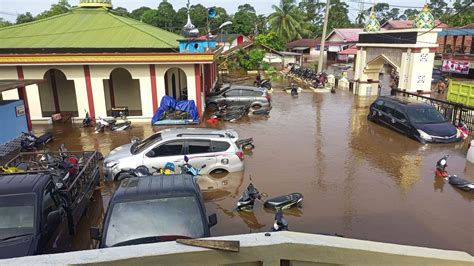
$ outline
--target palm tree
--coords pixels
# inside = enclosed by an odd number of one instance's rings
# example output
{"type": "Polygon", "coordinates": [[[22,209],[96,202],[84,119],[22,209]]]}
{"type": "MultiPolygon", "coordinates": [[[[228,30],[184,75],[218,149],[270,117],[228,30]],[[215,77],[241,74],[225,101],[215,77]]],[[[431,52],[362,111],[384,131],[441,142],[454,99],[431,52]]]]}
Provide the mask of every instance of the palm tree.
{"type": "Polygon", "coordinates": [[[295,4],[295,0],[281,0],[279,6],[273,5],[272,4],[272,8],[276,11],[270,15],[268,21],[271,27],[271,30],[276,32],[279,36],[287,42],[297,39],[301,39],[303,35],[307,35],[307,31],[305,28],[305,24],[303,20],[303,15],[295,4]]]}

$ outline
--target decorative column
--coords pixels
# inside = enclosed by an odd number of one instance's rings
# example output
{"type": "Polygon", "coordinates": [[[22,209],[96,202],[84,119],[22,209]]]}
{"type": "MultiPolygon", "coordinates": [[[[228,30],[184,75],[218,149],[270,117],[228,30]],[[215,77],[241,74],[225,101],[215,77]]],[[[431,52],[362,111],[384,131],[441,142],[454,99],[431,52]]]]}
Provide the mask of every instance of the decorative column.
{"type": "Polygon", "coordinates": [[[194,65],[196,93],[196,105],[201,119],[203,111],[202,113],[203,108],[201,99],[202,91],[202,85],[201,87],[202,81],[201,68],[199,64],[196,64],[194,65]]]}
{"type": "MultiPolygon", "coordinates": [[[[33,130],[32,129],[32,126],[29,108],[28,101],[28,99],[25,87],[19,87],[18,89],[17,87],[19,98],[19,99],[23,100],[25,110],[27,125],[29,131],[33,130]]],[[[22,66],[17,66],[17,72],[19,81],[20,80],[24,80],[24,75],[22,66]]]]}
{"type": "Polygon", "coordinates": [[[152,97],[152,101],[153,111],[155,112],[158,108],[157,86],[156,75],[155,64],[150,64],[149,68],[150,70],[151,88],[152,97]]]}
{"type": "Polygon", "coordinates": [[[93,95],[91,79],[89,66],[88,65],[84,65],[83,67],[84,69],[84,73],[86,85],[87,94],[89,109],[90,115],[91,117],[95,117],[95,111],[93,95]]]}

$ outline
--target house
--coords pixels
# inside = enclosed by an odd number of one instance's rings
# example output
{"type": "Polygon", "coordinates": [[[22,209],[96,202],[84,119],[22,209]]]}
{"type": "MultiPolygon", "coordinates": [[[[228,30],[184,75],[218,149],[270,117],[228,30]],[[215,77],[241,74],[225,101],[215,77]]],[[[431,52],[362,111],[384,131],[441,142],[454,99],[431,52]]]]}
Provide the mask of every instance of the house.
{"type": "Polygon", "coordinates": [[[250,50],[256,48],[262,49],[266,52],[263,61],[268,63],[273,66],[280,68],[286,67],[289,63],[296,63],[301,64],[302,59],[302,55],[299,53],[291,52],[287,52],[277,51],[271,48],[261,44],[258,45],[251,41],[243,43],[228,50],[222,53],[223,56],[228,56],[237,52],[242,49],[246,50],[250,50]]]}
{"type": "Polygon", "coordinates": [[[223,47],[223,51],[226,51],[232,48],[245,42],[251,41],[251,37],[240,34],[229,34],[221,33],[217,35],[215,39],[217,43],[217,45],[223,47]]]}
{"type": "Polygon", "coordinates": [[[454,28],[443,28],[442,30],[438,35],[438,43],[439,45],[437,51],[441,58],[442,62],[442,71],[452,73],[463,75],[463,77],[470,78],[470,79],[474,78],[474,23],[472,23],[462,27],[454,28]]]}
{"type": "MultiPolygon", "coordinates": [[[[338,53],[358,42],[359,33],[363,32],[363,28],[336,28],[326,37],[326,41],[325,45],[327,50],[327,62],[334,62],[338,60],[338,53]]],[[[321,48],[317,47],[318,51],[321,48]]]]}
{"type": "MultiPolygon", "coordinates": [[[[413,28],[414,23],[413,20],[389,20],[387,21],[381,25],[381,29],[384,30],[390,30],[405,29],[409,29],[413,28]]],[[[449,26],[439,21],[441,20],[435,20],[434,23],[438,28],[446,28],[449,26]]]]}
{"type": "Polygon", "coordinates": [[[110,116],[113,108],[128,107],[130,118],[148,121],[157,109],[161,98],[166,95],[179,99],[185,96],[190,100],[194,100],[201,114],[204,109],[204,95],[211,87],[217,78],[216,50],[179,51],[179,42],[183,37],[168,31],[119,15],[112,11],[112,0],[80,0],[79,5],[64,14],[28,23],[1,28],[0,57],[0,82],[7,80],[26,81],[15,89],[2,90],[0,100],[23,100],[25,113],[30,126],[31,121],[49,121],[53,113],[66,113],[75,118],[84,118],[87,112],[93,117],[103,117],[110,116]],[[44,80],[38,84],[26,84],[28,80],[44,80]]]}
{"type": "Polygon", "coordinates": [[[315,48],[320,44],[320,38],[316,38],[312,39],[302,39],[293,41],[287,44],[287,49],[286,47],[287,52],[300,53],[303,57],[303,63],[318,61],[319,57],[319,52],[320,51],[315,48]]]}

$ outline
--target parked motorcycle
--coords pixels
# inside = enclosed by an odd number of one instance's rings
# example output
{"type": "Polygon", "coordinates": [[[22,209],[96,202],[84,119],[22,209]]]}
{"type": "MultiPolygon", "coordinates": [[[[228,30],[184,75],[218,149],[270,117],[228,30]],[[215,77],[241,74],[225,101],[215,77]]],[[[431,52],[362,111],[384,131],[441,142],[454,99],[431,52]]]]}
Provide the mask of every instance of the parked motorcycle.
{"type": "Polygon", "coordinates": [[[436,165],[436,176],[441,177],[443,177],[447,182],[453,186],[465,191],[472,192],[474,192],[474,182],[469,181],[463,178],[459,177],[455,175],[449,175],[447,171],[447,161],[450,155],[446,155],[439,160],[438,161],[436,165]]]}
{"type": "Polygon", "coordinates": [[[245,139],[237,140],[236,143],[238,146],[245,150],[251,150],[255,148],[255,145],[253,143],[253,138],[249,138],[245,139]]]}
{"type": "Polygon", "coordinates": [[[278,231],[287,231],[288,229],[288,222],[284,217],[281,209],[277,209],[276,213],[275,214],[275,218],[273,226],[271,229],[275,232],[278,231]]]}
{"type": "Polygon", "coordinates": [[[94,124],[91,117],[90,118],[89,112],[86,111],[86,117],[83,119],[81,127],[84,128],[89,127],[93,127],[94,125],[94,124]]]}
{"type": "Polygon", "coordinates": [[[185,154],[184,159],[185,163],[184,164],[179,166],[182,174],[188,174],[194,177],[196,177],[200,175],[200,171],[206,167],[206,165],[201,166],[201,168],[199,169],[194,167],[190,164],[189,163],[189,159],[185,154]]]}
{"type": "Polygon", "coordinates": [[[291,90],[291,96],[295,97],[294,98],[298,97],[298,88],[292,83],[290,88],[291,90]]]}
{"type": "Polygon", "coordinates": [[[121,180],[134,177],[140,177],[156,175],[167,175],[174,174],[175,172],[175,166],[173,163],[169,162],[167,163],[166,163],[164,168],[151,167],[155,171],[150,171],[150,170],[147,166],[143,165],[141,165],[135,168],[130,169],[123,173],[118,176],[120,177],[116,180],[121,180]]]}
{"type": "Polygon", "coordinates": [[[44,146],[53,140],[53,134],[48,132],[43,135],[39,136],[41,137],[36,137],[36,136],[30,133],[23,132],[23,138],[20,143],[22,151],[31,151],[40,146],[44,146]]]}
{"type": "Polygon", "coordinates": [[[469,129],[462,119],[458,124],[456,128],[460,133],[461,138],[462,140],[466,140],[469,136],[469,129]]]}
{"type": "Polygon", "coordinates": [[[267,79],[265,79],[258,81],[257,79],[254,83],[255,86],[268,89],[269,90],[273,89],[272,88],[272,85],[271,80],[267,79]]]}
{"type": "Polygon", "coordinates": [[[97,121],[96,122],[96,130],[95,130],[98,134],[100,131],[100,133],[105,131],[105,128],[109,128],[112,131],[122,131],[131,128],[131,123],[130,121],[126,121],[119,123],[114,119],[107,119],[99,117],[97,121]]]}
{"type": "Polygon", "coordinates": [[[262,196],[258,190],[255,187],[252,182],[251,176],[250,178],[250,182],[246,189],[243,193],[239,199],[237,203],[237,210],[242,211],[252,211],[256,199],[261,200],[262,196]]]}

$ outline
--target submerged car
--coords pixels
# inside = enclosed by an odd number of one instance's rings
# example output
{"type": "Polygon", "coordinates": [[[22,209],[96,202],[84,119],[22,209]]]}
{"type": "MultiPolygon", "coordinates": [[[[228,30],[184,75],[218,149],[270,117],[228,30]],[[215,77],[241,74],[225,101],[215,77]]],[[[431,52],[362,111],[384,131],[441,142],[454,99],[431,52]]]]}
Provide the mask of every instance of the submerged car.
{"type": "Polygon", "coordinates": [[[267,109],[271,109],[271,98],[269,94],[267,89],[263,88],[257,88],[252,86],[240,85],[224,85],[219,91],[211,93],[210,96],[206,98],[206,107],[211,111],[217,110],[219,105],[224,103],[229,106],[245,106],[254,110],[267,109]]]}
{"type": "Polygon", "coordinates": [[[194,178],[189,175],[161,175],[126,179],[122,181],[111,199],[104,219],[102,234],[96,226],[91,228],[91,238],[100,241],[99,248],[103,248],[169,241],[178,239],[210,237],[210,227],[218,223],[215,213],[207,217],[202,194],[194,178]]]}
{"type": "Polygon", "coordinates": [[[368,120],[381,124],[391,129],[399,132],[423,143],[431,142],[432,143],[448,143],[455,142],[460,140],[460,132],[450,123],[446,119],[436,108],[428,104],[401,97],[395,97],[383,96],[378,98],[375,102],[370,105],[368,120]]]}
{"type": "Polygon", "coordinates": [[[183,159],[185,154],[189,159],[189,164],[198,167],[205,165],[207,166],[200,170],[201,174],[207,174],[217,172],[236,172],[244,170],[244,155],[241,149],[236,143],[238,139],[238,135],[236,131],[229,129],[223,130],[200,128],[174,128],[160,131],[141,141],[136,141],[133,143],[120,146],[110,152],[108,156],[104,159],[104,175],[106,179],[111,181],[120,180],[128,176],[127,171],[143,164],[150,169],[164,168],[167,163],[173,163],[177,169],[186,162],[183,159]]]}

